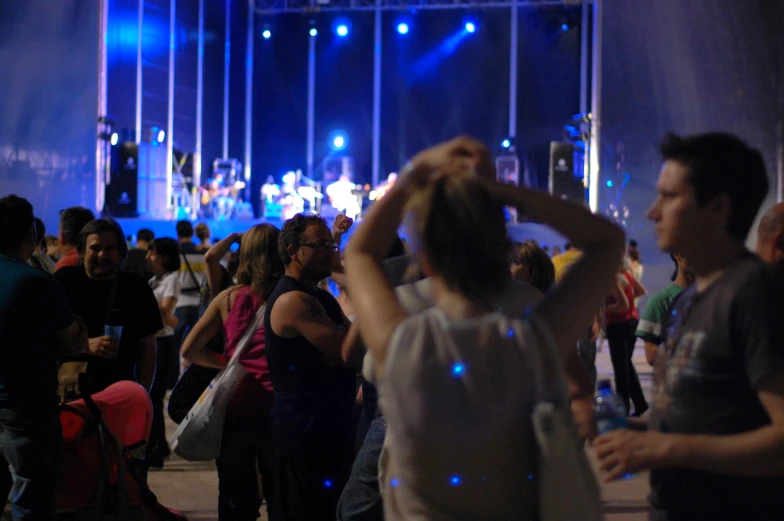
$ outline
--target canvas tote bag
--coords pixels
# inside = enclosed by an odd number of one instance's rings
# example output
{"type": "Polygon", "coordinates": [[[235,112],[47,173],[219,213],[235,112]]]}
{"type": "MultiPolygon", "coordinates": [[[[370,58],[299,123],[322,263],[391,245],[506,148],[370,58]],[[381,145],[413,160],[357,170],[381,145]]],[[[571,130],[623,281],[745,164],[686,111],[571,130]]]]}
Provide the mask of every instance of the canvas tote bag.
{"type": "Polygon", "coordinates": [[[227,365],[210,383],[179,426],[171,439],[171,448],[174,453],[189,461],[212,461],[220,455],[222,432],[227,407],[231,397],[246,374],[244,367],[239,362],[240,357],[246,349],[255,333],[262,323],[266,308],[266,304],[260,307],[251,323],[240,340],[234,353],[227,365]]]}

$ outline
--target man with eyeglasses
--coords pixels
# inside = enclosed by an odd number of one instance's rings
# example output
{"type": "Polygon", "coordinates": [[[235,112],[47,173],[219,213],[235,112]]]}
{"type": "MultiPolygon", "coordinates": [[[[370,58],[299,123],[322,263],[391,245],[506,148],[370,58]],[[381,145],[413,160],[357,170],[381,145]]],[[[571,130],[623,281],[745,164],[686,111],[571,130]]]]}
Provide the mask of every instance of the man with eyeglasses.
{"type": "Polygon", "coordinates": [[[264,329],[269,368],[275,394],[272,418],[273,442],[275,450],[274,485],[270,519],[277,521],[287,520],[334,521],[338,499],[350,473],[353,456],[354,438],[352,415],[355,393],[355,372],[342,364],[340,348],[350,324],[335,298],[328,291],[318,288],[318,283],[331,275],[334,266],[339,263],[340,240],[354,221],[338,214],[331,233],[324,219],[317,215],[298,214],[284,223],[279,239],[279,252],[287,270],[267,303],[264,329]]]}

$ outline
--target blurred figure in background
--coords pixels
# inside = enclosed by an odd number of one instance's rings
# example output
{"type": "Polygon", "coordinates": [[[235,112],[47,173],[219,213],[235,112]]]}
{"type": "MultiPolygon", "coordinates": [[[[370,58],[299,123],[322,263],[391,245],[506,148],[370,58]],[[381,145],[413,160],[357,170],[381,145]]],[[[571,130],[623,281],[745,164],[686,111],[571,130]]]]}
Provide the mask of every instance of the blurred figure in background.
{"type": "Polygon", "coordinates": [[[127,254],[120,267],[120,271],[131,273],[135,273],[141,276],[146,280],[150,280],[154,275],[150,268],[147,258],[149,247],[154,238],[154,231],[143,228],[138,230],[137,235],[137,239],[135,247],[129,249],[127,254]]]}
{"type": "Polygon", "coordinates": [[[533,241],[526,241],[522,243],[514,243],[512,247],[512,260],[510,266],[510,270],[513,279],[529,283],[544,293],[548,291],[555,282],[555,268],[553,263],[549,256],[533,241]]]}
{"type": "Polygon", "coordinates": [[[210,240],[211,236],[211,231],[206,223],[198,223],[195,228],[195,234],[197,238],[200,242],[195,248],[197,252],[202,253],[206,253],[211,248],[211,244],[210,240]]]}

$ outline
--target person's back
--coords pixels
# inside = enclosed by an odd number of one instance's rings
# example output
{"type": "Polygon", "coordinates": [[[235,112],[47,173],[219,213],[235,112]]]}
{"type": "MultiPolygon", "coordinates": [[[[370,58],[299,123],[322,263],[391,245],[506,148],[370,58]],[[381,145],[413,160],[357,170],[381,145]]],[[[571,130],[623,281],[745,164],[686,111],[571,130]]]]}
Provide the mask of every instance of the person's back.
{"type": "Polygon", "coordinates": [[[57,391],[57,354],[53,340],[53,333],[70,325],[74,317],[68,310],[65,295],[52,276],[19,260],[0,254],[0,334],[4,347],[0,352],[0,422],[4,423],[13,419],[12,415],[39,412],[43,409],[54,409],[58,402],[57,391]]]}
{"type": "MultiPolygon", "coordinates": [[[[272,405],[273,388],[269,373],[268,363],[266,353],[266,333],[263,323],[256,331],[240,360],[247,373],[232,397],[229,407],[233,412],[253,414],[261,410],[269,412],[272,405]]],[[[258,310],[264,303],[262,297],[249,286],[242,286],[233,290],[229,298],[229,314],[223,322],[226,342],[226,357],[232,357],[242,336],[253,321],[258,310]]]]}
{"type": "Polygon", "coordinates": [[[537,481],[528,477],[536,474],[537,451],[530,418],[535,399],[534,386],[520,383],[534,381],[530,356],[519,346],[515,327],[524,335],[528,327],[495,313],[476,318],[452,321],[436,307],[406,320],[399,326],[385,362],[385,371],[380,388],[381,405],[389,419],[387,435],[391,456],[386,471],[385,508],[397,519],[438,519],[507,520],[537,519],[537,481]]]}

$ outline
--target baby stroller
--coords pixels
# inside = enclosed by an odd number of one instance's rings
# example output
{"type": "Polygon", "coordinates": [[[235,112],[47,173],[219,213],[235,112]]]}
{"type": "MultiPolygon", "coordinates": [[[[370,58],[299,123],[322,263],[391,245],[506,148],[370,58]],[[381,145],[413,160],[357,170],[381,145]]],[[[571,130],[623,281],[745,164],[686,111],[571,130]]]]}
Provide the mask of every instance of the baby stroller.
{"type": "MultiPolygon", "coordinates": [[[[141,465],[150,433],[152,420],[152,406],[148,395],[144,388],[133,382],[123,380],[92,396],[87,393],[80,399],[61,405],[60,416],[63,433],[61,468],[58,481],[56,503],[59,521],[188,521],[181,513],[162,507],[148,486],[141,465]]],[[[80,382],[81,389],[86,389],[84,382],[80,382]]]]}

